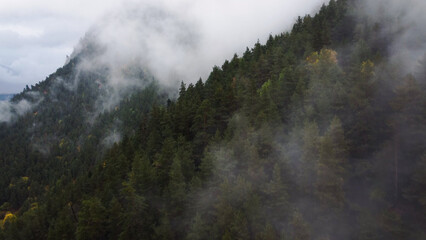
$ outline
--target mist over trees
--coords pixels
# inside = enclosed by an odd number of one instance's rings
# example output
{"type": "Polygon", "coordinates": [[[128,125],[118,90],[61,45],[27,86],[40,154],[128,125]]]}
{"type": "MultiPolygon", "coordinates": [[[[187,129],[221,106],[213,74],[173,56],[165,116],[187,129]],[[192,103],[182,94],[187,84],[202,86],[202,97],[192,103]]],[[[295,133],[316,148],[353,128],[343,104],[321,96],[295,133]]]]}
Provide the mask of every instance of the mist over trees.
{"type": "Polygon", "coordinates": [[[110,69],[82,70],[76,66],[88,55],[96,53],[97,49],[87,48],[43,82],[13,97],[12,102],[18,102],[28,98],[28,92],[37,92],[43,96],[43,103],[9,123],[0,123],[0,217],[0,239],[298,239],[426,239],[426,82],[425,59],[415,62],[411,72],[396,63],[394,39],[398,37],[381,18],[366,20],[360,13],[360,1],[331,0],[328,5],[323,5],[317,14],[298,18],[290,31],[269,38],[266,44],[255,43],[254,47],[213,68],[208,78],[190,84],[182,82],[176,99],[145,70],[130,67],[124,70],[125,75],[140,80],[145,87],[101,111],[95,106],[111,92],[105,82],[110,69]],[[78,73],[80,81],[74,81],[78,73]]]}

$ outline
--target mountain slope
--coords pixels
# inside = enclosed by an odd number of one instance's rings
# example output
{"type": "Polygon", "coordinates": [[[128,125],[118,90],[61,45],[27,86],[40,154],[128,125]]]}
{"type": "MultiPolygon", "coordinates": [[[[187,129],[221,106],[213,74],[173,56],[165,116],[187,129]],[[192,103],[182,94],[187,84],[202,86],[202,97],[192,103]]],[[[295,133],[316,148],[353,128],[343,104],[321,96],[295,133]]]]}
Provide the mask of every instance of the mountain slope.
{"type": "Polygon", "coordinates": [[[139,126],[153,104],[166,102],[165,94],[160,91],[158,85],[141,72],[137,72],[139,81],[147,86],[141,90],[130,91],[123,101],[114,103],[111,110],[102,110],[104,105],[98,104],[99,100],[108,96],[111,87],[103,84],[109,70],[91,72],[78,69],[79,63],[85,56],[77,56],[45,80],[33,86],[14,96],[9,105],[18,106],[24,103],[29,106],[26,111],[12,113],[14,117],[8,122],[0,123],[0,147],[2,154],[1,168],[5,170],[1,177],[1,201],[11,203],[12,209],[16,210],[20,208],[26,199],[32,195],[37,196],[43,192],[43,188],[54,183],[62,177],[76,178],[102,157],[105,150],[124,135],[132,134],[139,126]],[[20,177],[26,177],[30,179],[27,183],[20,183],[20,177]],[[25,188],[34,184],[31,191],[20,188],[25,188]],[[12,187],[19,184],[24,186],[12,187]]]}
{"type": "MultiPolygon", "coordinates": [[[[363,22],[357,18],[358,2],[339,0],[322,7],[318,14],[298,19],[291,32],[271,37],[264,46],[258,43],[240,57],[235,56],[220,67],[214,67],[208,80],[180,86],[178,99],[165,101],[154,84],[122,102],[117,109],[100,114],[87,129],[84,121],[74,117],[97,111],[81,109],[96,101],[102,77],[89,72],[79,88],[68,95],[64,88],[54,101],[46,100],[46,105],[21,117],[11,126],[2,125],[2,152],[6,152],[2,165],[9,173],[1,179],[3,220],[0,239],[224,239],[422,239],[425,235],[425,141],[425,86],[421,74],[411,75],[396,67],[390,59],[393,33],[383,37],[381,22],[363,22]],[[28,148],[30,141],[28,128],[39,114],[47,136],[59,136],[51,141],[57,144],[46,155],[28,148]],[[117,129],[127,135],[102,154],[105,129],[111,129],[118,118],[123,122],[117,129]],[[60,119],[73,127],[61,130],[60,119]],[[81,142],[81,148],[72,145],[81,142]],[[60,131],[50,130],[56,126],[60,131]]],[[[67,82],[67,74],[75,74],[72,61],[56,74],[67,82]]],[[[42,93],[53,86],[48,80],[30,90],[42,93]]],[[[13,99],[17,101],[25,97],[25,92],[13,99]]],[[[43,132],[33,135],[43,136],[43,132]]]]}

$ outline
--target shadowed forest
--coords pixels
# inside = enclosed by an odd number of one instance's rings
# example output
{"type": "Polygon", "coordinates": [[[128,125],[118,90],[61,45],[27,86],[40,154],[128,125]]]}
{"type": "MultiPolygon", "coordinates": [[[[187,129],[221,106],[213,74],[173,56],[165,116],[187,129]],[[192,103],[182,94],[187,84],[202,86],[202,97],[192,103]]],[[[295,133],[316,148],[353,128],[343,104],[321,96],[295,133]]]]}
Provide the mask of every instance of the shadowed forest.
{"type": "Polygon", "coordinates": [[[123,89],[123,98],[104,105],[113,90],[105,81],[111,70],[107,68],[90,69],[80,68],[82,64],[100,54],[104,49],[87,37],[80,52],[45,80],[12,97],[10,119],[0,123],[0,239],[286,239],[290,240],[377,239],[426,239],[426,57],[412,63],[394,56],[396,43],[406,26],[395,24],[392,19],[368,18],[359,14],[360,0],[332,0],[312,16],[299,17],[290,31],[269,38],[265,44],[256,43],[240,56],[235,55],[220,66],[215,66],[207,79],[192,83],[182,82],[178,91],[162,85],[147,71],[131,65],[120,69],[126,77],[137,80],[142,87],[136,90],[123,89]],[[18,113],[24,104],[33,106],[28,112],[18,113]]]}

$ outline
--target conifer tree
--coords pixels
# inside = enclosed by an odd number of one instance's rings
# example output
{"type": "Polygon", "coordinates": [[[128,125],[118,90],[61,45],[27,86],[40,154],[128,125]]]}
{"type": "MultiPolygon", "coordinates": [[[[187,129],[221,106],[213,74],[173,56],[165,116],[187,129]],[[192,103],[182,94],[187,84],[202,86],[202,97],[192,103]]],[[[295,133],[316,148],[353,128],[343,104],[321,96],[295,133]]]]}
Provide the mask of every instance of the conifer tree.
{"type": "Polygon", "coordinates": [[[100,239],[104,239],[106,236],[106,232],[105,228],[106,224],[106,209],[98,198],[89,198],[91,199],[83,200],[82,207],[78,215],[78,221],[76,233],[76,238],[79,240],[100,239]]]}
{"type": "Polygon", "coordinates": [[[315,181],[316,181],[316,174],[315,170],[319,156],[319,142],[320,140],[319,135],[319,131],[316,122],[305,122],[303,133],[303,139],[302,154],[300,164],[300,172],[298,180],[302,191],[308,194],[312,194],[315,181]]]}
{"type": "Polygon", "coordinates": [[[311,238],[311,232],[308,223],[306,223],[302,216],[300,212],[296,211],[295,211],[290,222],[290,239],[293,240],[310,240],[311,238]]]}
{"type": "Polygon", "coordinates": [[[323,205],[328,207],[340,209],[344,206],[345,202],[344,183],[346,160],[346,146],[347,146],[341,122],[337,117],[334,117],[325,135],[321,139],[319,151],[319,158],[317,164],[317,169],[316,194],[323,205]]]}

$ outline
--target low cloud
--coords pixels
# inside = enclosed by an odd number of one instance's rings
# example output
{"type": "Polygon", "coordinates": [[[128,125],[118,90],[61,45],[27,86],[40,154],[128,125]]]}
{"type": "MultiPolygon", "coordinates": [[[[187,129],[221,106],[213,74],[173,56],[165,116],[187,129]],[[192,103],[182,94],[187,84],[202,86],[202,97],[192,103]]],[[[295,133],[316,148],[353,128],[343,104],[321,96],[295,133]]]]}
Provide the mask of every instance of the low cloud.
{"type": "MultiPolygon", "coordinates": [[[[252,46],[259,38],[262,43],[266,40],[269,34],[278,34],[288,29],[298,15],[303,15],[310,12],[324,1],[312,0],[307,3],[297,4],[293,1],[280,1],[270,0],[262,3],[252,0],[242,2],[238,0],[225,1],[197,1],[183,0],[167,4],[165,1],[145,1],[141,2],[127,1],[120,8],[105,15],[92,29],[92,36],[95,42],[107,50],[96,59],[92,59],[91,66],[107,65],[112,73],[115,69],[135,64],[148,71],[164,85],[169,86],[175,86],[179,81],[194,82],[201,77],[205,79],[213,66],[222,64],[225,59],[230,59],[234,53],[242,54],[246,46],[252,46]]],[[[110,79],[110,83],[115,84],[123,79],[119,77],[110,79]]]]}
{"type": "MultiPolygon", "coordinates": [[[[83,56],[77,68],[79,72],[104,73],[102,92],[98,100],[96,109],[100,112],[107,111],[116,106],[123,97],[133,90],[142,88],[152,79],[158,80],[160,85],[169,89],[177,89],[181,81],[195,83],[200,77],[205,80],[214,65],[221,65],[225,59],[231,59],[234,53],[241,54],[248,46],[252,46],[258,40],[264,43],[270,34],[278,34],[289,29],[298,15],[303,15],[312,11],[320,6],[325,1],[311,0],[302,4],[297,4],[293,1],[286,2],[273,0],[260,3],[252,0],[242,2],[238,0],[224,1],[204,0],[206,1],[182,0],[173,2],[145,0],[141,1],[122,1],[122,5],[104,15],[88,32],[75,49],[71,57],[72,58],[83,52],[83,56]],[[86,54],[90,48],[95,54],[86,54]]],[[[81,81],[78,77],[74,81],[81,81]]]]}
{"type": "Polygon", "coordinates": [[[179,80],[196,81],[200,76],[206,78],[213,65],[219,65],[227,58],[231,58],[235,52],[241,53],[259,39],[263,42],[270,33],[277,34],[289,28],[297,16],[315,11],[324,0],[308,0],[303,2],[270,0],[260,2],[252,0],[244,1],[238,0],[222,1],[204,0],[200,1],[190,0],[181,0],[169,2],[148,0],[140,1],[127,0],[117,1],[102,1],[96,0],[89,3],[79,0],[69,3],[45,0],[37,1],[20,0],[0,5],[0,47],[0,64],[12,68],[17,74],[13,75],[6,72],[0,72],[0,80],[2,92],[18,92],[27,84],[31,85],[41,81],[63,63],[67,54],[71,53],[72,47],[90,26],[103,15],[104,17],[96,23],[102,42],[116,49],[111,56],[120,59],[127,56],[142,55],[141,63],[149,62],[152,71],[162,79],[167,79],[167,84],[173,76],[179,80]]]}
{"type": "Polygon", "coordinates": [[[12,121],[17,117],[21,116],[27,113],[32,110],[34,106],[38,105],[42,100],[42,98],[40,98],[39,93],[33,92],[27,92],[26,95],[28,99],[23,99],[19,101],[15,102],[9,101],[0,101],[0,123],[5,123],[12,121]]]}
{"type": "Polygon", "coordinates": [[[426,28],[424,22],[426,22],[426,15],[423,13],[426,8],[426,2],[422,0],[409,0],[405,1],[391,0],[379,0],[375,1],[361,1],[358,13],[360,19],[364,19],[371,24],[375,24],[380,29],[379,36],[383,42],[390,43],[389,50],[391,62],[397,66],[406,73],[414,73],[419,65],[417,61],[422,60],[426,52],[426,28]]]}

